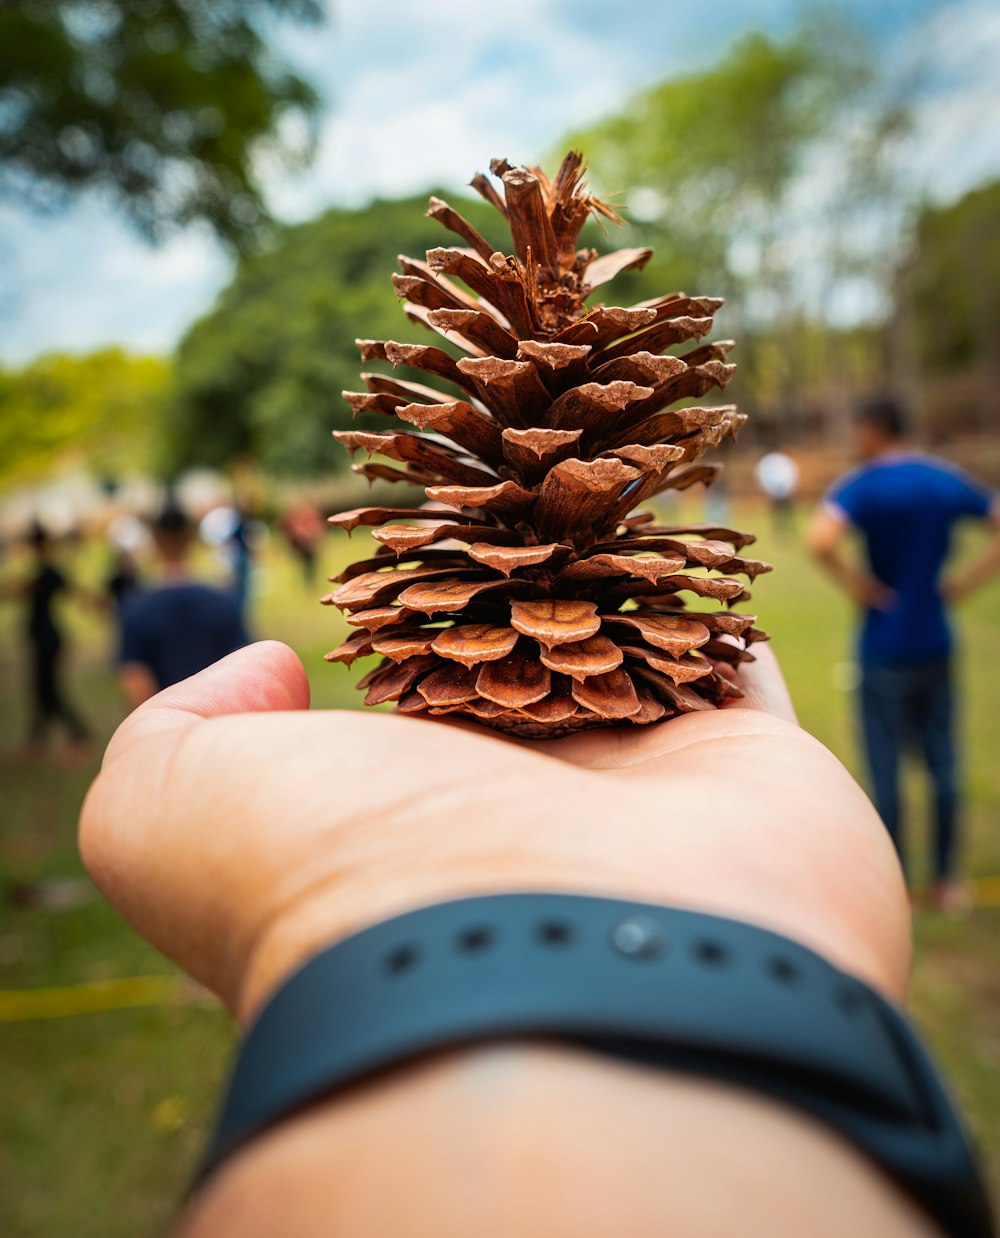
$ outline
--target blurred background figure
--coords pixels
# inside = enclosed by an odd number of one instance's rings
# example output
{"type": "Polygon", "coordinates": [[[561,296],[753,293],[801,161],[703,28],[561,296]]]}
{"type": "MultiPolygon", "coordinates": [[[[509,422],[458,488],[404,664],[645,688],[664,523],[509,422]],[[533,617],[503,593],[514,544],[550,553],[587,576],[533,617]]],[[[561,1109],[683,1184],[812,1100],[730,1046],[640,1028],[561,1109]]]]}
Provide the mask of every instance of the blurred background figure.
{"type": "Polygon", "coordinates": [[[29,730],[23,753],[28,760],[38,759],[44,752],[51,723],[61,721],[69,738],[71,759],[84,758],[89,752],[89,729],[80,714],[67,698],[62,682],[64,639],[57,617],[57,598],[78,592],[53,560],[52,543],[47,531],[37,523],[27,538],[33,557],[33,569],[29,578],[21,583],[9,583],[4,591],[7,596],[20,597],[26,601],[26,630],[31,670],[31,701],[29,730]]]}
{"type": "Polygon", "coordinates": [[[152,533],[162,569],[162,583],[126,605],[122,619],[122,637],[119,658],[119,682],[130,711],[157,692],[202,669],[250,641],[232,594],[198,581],[191,574],[188,561],[195,538],[195,528],[181,508],[168,504],[156,519],[152,533]]]}
{"type": "Polygon", "coordinates": [[[106,582],[105,590],[115,615],[120,618],[128,602],[139,593],[141,586],[138,564],[132,551],[124,548],[117,548],[114,552],[111,563],[111,569],[106,582]]]}
{"type": "Polygon", "coordinates": [[[952,657],[953,636],[946,607],[1000,572],[1000,505],[994,492],[944,461],[906,449],[906,416],[899,402],[883,397],[861,407],[856,422],[856,449],[864,463],[835,483],[811,523],[807,537],[809,547],[823,566],[864,611],[860,636],[860,706],[861,726],[875,803],[906,866],[899,781],[901,755],[912,746],[927,766],[934,787],[934,835],[930,903],[943,910],[960,908],[965,893],[954,877],[960,795],[952,657]],[[941,576],[950,552],[953,526],[965,517],[992,521],[996,531],[988,550],[974,564],[942,583],[941,576]],[[856,567],[842,556],[841,541],[851,528],[863,539],[867,567],[856,567]]]}
{"type": "Polygon", "coordinates": [[[217,559],[229,578],[229,589],[233,596],[242,620],[247,625],[254,598],[255,566],[258,551],[267,534],[267,527],[258,515],[260,503],[256,495],[243,496],[232,504],[224,503],[212,507],[202,518],[198,527],[198,533],[202,540],[214,548],[217,559]]]}
{"type": "Polygon", "coordinates": [[[111,558],[104,586],[105,595],[116,618],[120,623],[126,604],[137,597],[141,589],[141,575],[137,556],[149,540],[147,527],[135,516],[121,512],[111,521],[106,532],[111,551],[111,558]]]}
{"type": "Polygon", "coordinates": [[[794,515],[794,502],[799,482],[799,469],[794,459],[787,453],[776,448],[770,450],[759,459],[754,468],[755,481],[768,500],[771,510],[774,531],[780,535],[788,535],[792,530],[794,515]]]}
{"type": "Polygon", "coordinates": [[[306,588],[316,587],[316,559],[317,551],[327,531],[327,525],[321,513],[314,503],[302,501],[289,506],[278,520],[278,528],[289,548],[300,564],[306,588]]]}
{"type": "Polygon", "coordinates": [[[234,519],[227,544],[232,576],[231,586],[241,621],[246,622],[252,596],[255,541],[255,524],[252,510],[245,501],[234,507],[234,519]]]}

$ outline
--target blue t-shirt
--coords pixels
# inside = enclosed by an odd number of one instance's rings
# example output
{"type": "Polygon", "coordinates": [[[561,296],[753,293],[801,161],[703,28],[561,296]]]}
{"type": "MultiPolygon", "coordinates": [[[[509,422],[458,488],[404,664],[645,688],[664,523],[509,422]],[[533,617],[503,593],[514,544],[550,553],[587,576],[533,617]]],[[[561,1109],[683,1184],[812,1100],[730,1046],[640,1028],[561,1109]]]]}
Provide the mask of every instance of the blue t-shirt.
{"type": "Polygon", "coordinates": [[[938,587],[940,573],[949,552],[952,527],[963,517],[987,518],[994,502],[993,492],[958,469],[936,459],[912,453],[901,453],[873,460],[836,482],[827,496],[828,505],[863,534],[871,573],[897,595],[889,610],[868,610],[862,627],[860,653],[863,665],[901,665],[946,658],[952,648],[952,635],[938,587]]]}
{"type": "Polygon", "coordinates": [[[166,585],[143,594],[126,604],[122,617],[122,632],[119,663],[140,663],[150,669],[160,690],[204,669],[222,657],[249,643],[235,599],[218,589],[199,583],[186,581],[166,585]]]}

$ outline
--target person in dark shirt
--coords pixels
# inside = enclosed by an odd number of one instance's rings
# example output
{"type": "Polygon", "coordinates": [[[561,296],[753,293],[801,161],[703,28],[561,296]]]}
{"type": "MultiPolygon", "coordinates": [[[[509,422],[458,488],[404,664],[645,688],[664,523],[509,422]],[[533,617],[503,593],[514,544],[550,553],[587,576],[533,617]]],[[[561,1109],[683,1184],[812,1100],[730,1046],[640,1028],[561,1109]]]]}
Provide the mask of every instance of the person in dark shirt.
{"type": "Polygon", "coordinates": [[[61,683],[61,667],[64,639],[57,621],[56,599],[72,590],[69,582],[52,560],[51,541],[45,529],[37,524],[28,537],[35,559],[35,568],[30,578],[18,591],[27,601],[26,635],[30,652],[32,695],[28,745],[29,754],[40,752],[47,738],[50,722],[59,721],[65,726],[72,746],[82,752],[86,747],[89,736],[88,726],[67,699],[61,683]]]}
{"type": "Polygon", "coordinates": [[[855,428],[863,465],[836,481],[806,535],[810,550],[863,609],[859,646],[861,727],[876,806],[905,865],[898,767],[905,747],[913,745],[927,766],[934,789],[934,836],[931,902],[942,910],[960,906],[965,894],[953,876],[959,805],[952,654],[954,641],[947,606],[1000,572],[1000,506],[991,490],[944,461],[906,449],[904,412],[896,402],[883,398],[862,408],[855,428]],[[955,525],[967,518],[992,521],[995,533],[987,554],[961,575],[942,581],[955,525]],[[853,528],[862,536],[868,568],[855,568],[841,557],[840,544],[846,531],[853,528]]]}
{"type": "Polygon", "coordinates": [[[143,593],[123,607],[118,679],[130,711],[160,690],[204,669],[222,657],[250,643],[235,600],[228,593],[199,582],[189,574],[187,561],[194,537],[194,528],[181,510],[170,505],[159,516],[154,527],[154,540],[163,565],[164,580],[161,586],[143,593]]]}

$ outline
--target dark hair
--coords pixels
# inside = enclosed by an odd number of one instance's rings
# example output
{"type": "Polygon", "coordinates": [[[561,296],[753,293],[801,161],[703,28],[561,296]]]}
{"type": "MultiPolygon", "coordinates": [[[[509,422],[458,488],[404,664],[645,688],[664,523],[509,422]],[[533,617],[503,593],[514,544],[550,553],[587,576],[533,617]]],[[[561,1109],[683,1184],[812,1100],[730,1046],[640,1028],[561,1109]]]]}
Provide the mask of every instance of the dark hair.
{"type": "Polygon", "coordinates": [[[32,525],[28,533],[27,538],[28,544],[37,550],[41,550],[49,544],[50,540],[49,534],[43,525],[36,520],[32,525]]]}
{"type": "Polygon", "coordinates": [[[909,418],[906,410],[900,401],[890,396],[879,396],[867,401],[858,408],[856,420],[881,432],[889,439],[900,439],[905,437],[909,428],[909,418]]]}
{"type": "Polygon", "coordinates": [[[167,503],[159,513],[155,519],[153,527],[156,532],[170,536],[175,536],[189,532],[192,528],[191,522],[184,511],[174,503],[167,503]]]}

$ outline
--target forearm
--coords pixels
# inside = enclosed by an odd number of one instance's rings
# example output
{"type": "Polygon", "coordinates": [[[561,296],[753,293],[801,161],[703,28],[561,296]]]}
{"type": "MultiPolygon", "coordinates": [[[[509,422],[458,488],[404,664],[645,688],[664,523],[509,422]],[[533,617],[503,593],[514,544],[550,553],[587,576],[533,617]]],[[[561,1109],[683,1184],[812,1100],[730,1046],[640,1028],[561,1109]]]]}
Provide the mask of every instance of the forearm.
{"type": "Polygon", "coordinates": [[[848,562],[838,547],[813,550],[815,559],[830,578],[849,596],[863,605],[867,603],[876,583],[870,573],[848,562]]]}
{"type": "Polygon", "coordinates": [[[953,573],[945,587],[945,593],[953,601],[969,595],[995,578],[1000,572],[1000,533],[998,533],[986,551],[970,565],[953,573]]]}
{"type": "Polygon", "coordinates": [[[156,694],[158,685],[149,668],[142,663],[123,663],[119,670],[119,687],[128,712],[132,712],[156,694]]]}
{"type": "Polygon", "coordinates": [[[707,1081],[629,1065],[556,1044],[496,1044],[428,1059],[319,1105],[256,1141],[234,1157],[186,1211],[177,1238],[268,1238],[274,1234],[353,1238],[418,1235],[537,1238],[680,1234],[695,1238],[738,1233],[745,1238],[840,1238],[845,1234],[877,1234],[882,1238],[922,1238],[939,1233],[910,1201],[860,1154],[818,1123],[763,1096],[707,1081]]]}

